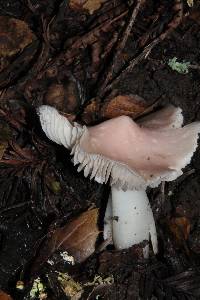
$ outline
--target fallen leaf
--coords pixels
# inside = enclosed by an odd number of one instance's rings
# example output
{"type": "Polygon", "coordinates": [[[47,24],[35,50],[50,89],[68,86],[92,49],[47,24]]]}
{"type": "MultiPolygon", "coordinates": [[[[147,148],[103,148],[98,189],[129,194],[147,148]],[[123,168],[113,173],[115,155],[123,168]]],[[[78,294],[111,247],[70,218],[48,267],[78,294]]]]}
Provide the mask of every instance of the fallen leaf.
{"type": "Polygon", "coordinates": [[[50,237],[48,237],[41,247],[37,257],[33,265],[32,269],[32,273],[36,273],[43,263],[47,261],[50,257],[56,250],[67,251],[70,255],[74,257],[76,263],[81,263],[91,255],[95,250],[95,245],[96,241],[99,231],[97,227],[98,209],[94,209],[85,212],[80,215],[62,227],[57,229],[53,231],[50,237]]]}
{"type": "Polygon", "coordinates": [[[44,103],[48,105],[53,106],[64,113],[72,113],[76,112],[80,105],[81,101],[81,94],[79,86],[80,85],[73,80],[68,80],[64,83],[56,84],[55,83],[49,86],[45,95],[44,99],[44,103]]]}
{"type": "Polygon", "coordinates": [[[11,56],[15,54],[23,49],[32,42],[35,38],[35,36],[29,28],[27,24],[23,21],[13,18],[7,17],[9,16],[0,16],[0,56],[11,56]]]}
{"type": "Polygon", "coordinates": [[[100,110],[100,100],[98,99],[93,99],[85,108],[83,113],[82,116],[83,121],[87,124],[91,124],[96,122],[95,121],[97,120],[97,114],[100,110]]]}
{"type": "Polygon", "coordinates": [[[0,291],[0,300],[12,300],[12,297],[1,290],[0,291]]]}
{"type": "Polygon", "coordinates": [[[105,119],[109,119],[124,115],[129,116],[134,119],[152,111],[155,105],[155,103],[149,106],[144,99],[137,95],[119,95],[108,99],[102,104],[98,98],[93,99],[85,108],[83,113],[82,118],[85,123],[90,125],[105,119]]]}
{"type": "Polygon", "coordinates": [[[101,113],[102,117],[108,119],[116,117],[123,115],[129,116],[133,118],[135,118],[141,114],[148,107],[146,102],[142,98],[137,95],[119,95],[117,96],[111,100],[104,103],[103,107],[101,109],[101,113]]]}
{"type": "Polygon", "coordinates": [[[168,223],[169,224],[169,228],[172,233],[174,236],[176,240],[179,245],[182,244],[183,240],[187,240],[189,236],[190,230],[190,224],[189,220],[185,217],[177,217],[175,218],[171,218],[168,223]]]}
{"type": "Polygon", "coordinates": [[[69,4],[70,6],[70,8],[77,10],[85,9],[88,10],[89,13],[92,14],[101,7],[102,3],[106,1],[104,0],[71,0],[69,4]]]}
{"type": "Polygon", "coordinates": [[[36,38],[25,22],[14,18],[11,18],[7,16],[0,16],[0,54],[1,60],[0,71],[2,71],[9,63],[9,58],[12,57],[23,50],[26,47],[33,42],[36,38]]]}

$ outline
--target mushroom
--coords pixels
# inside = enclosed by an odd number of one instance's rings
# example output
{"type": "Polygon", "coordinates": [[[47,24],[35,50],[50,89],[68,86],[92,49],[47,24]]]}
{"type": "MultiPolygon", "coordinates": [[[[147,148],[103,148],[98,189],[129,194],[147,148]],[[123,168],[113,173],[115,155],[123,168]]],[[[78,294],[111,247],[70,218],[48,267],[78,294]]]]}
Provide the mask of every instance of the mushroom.
{"type": "Polygon", "coordinates": [[[105,217],[106,224],[104,230],[104,238],[112,237],[113,243],[117,249],[122,249],[127,248],[142,241],[151,239],[154,252],[158,253],[156,228],[153,215],[146,192],[147,187],[156,187],[163,181],[172,181],[182,174],[182,170],[190,161],[197,146],[197,141],[200,130],[200,122],[195,122],[182,127],[183,118],[181,109],[170,105],[141,119],[136,123],[130,117],[122,116],[114,118],[92,127],[81,126],[76,123],[72,124],[54,108],[45,105],[40,107],[38,111],[40,118],[42,128],[49,139],[71,150],[74,165],[79,164],[78,171],[84,170],[84,176],[93,179],[102,184],[109,181],[111,188],[111,195],[109,199],[105,217]]]}

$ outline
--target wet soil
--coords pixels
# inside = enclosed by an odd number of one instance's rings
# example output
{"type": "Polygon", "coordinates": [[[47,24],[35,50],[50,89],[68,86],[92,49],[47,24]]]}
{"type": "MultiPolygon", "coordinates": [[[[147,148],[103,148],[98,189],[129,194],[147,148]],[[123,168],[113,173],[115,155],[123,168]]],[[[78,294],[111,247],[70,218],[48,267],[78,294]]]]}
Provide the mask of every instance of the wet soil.
{"type": "MultiPolygon", "coordinates": [[[[104,279],[111,276],[115,279],[109,284],[105,282],[85,288],[80,299],[110,299],[114,300],[137,299],[200,299],[200,149],[199,146],[190,164],[186,167],[182,176],[176,180],[148,191],[157,226],[159,242],[159,255],[150,254],[150,258],[146,261],[142,256],[141,245],[122,251],[115,251],[111,245],[96,252],[82,264],[72,267],[58,259],[59,253],[53,255],[54,265],[44,264],[35,276],[31,276],[31,268],[39,245],[51,228],[62,225],[89,208],[96,207],[100,208],[99,226],[102,231],[104,213],[109,193],[109,187],[91,181],[74,168],[68,151],[50,142],[42,132],[36,112],[37,106],[46,103],[56,107],[71,119],[84,123],[83,112],[91,100],[101,95],[99,87],[105,78],[106,67],[110,63],[115,52],[115,42],[110,49],[105,49],[109,41],[123,29],[128,19],[127,14],[116,24],[100,33],[94,43],[80,47],[80,54],[71,45],[104,21],[104,16],[118,8],[121,14],[126,11],[130,11],[137,1],[111,1],[109,9],[104,7],[91,14],[81,9],[73,11],[65,1],[38,1],[2,1],[0,3],[0,15],[24,20],[36,36],[37,44],[34,40],[32,47],[17,61],[19,53],[5,62],[7,70],[3,69],[0,74],[1,100],[1,122],[9,124],[15,144],[19,145],[20,149],[13,148],[10,140],[2,158],[15,160],[25,159],[22,149],[26,149],[30,159],[26,159],[26,168],[1,163],[0,171],[0,288],[12,295],[13,299],[30,299],[30,291],[34,278],[40,277],[44,282],[49,299],[69,299],[61,289],[55,277],[55,271],[68,272],[73,279],[82,284],[92,281],[97,274],[104,279]],[[187,223],[189,230],[186,238],[180,237],[171,225],[173,220],[178,219],[182,221],[181,230],[187,231],[183,225],[187,223]],[[16,288],[17,281],[23,281],[25,287],[22,291],[16,288]],[[15,68],[11,67],[14,60],[15,68]]],[[[182,23],[154,47],[147,57],[142,59],[133,69],[125,74],[112,88],[119,94],[136,94],[144,98],[149,106],[156,101],[157,107],[162,107],[170,103],[182,108],[185,124],[200,120],[200,28],[198,7],[193,8],[188,17],[188,9],[184,3],[184,17],[182,23]],[[185,61],[191,64],[188,74],[181,74],[171,69],[166,62],[175,57],[181,62],[185,61]]],[[[143,51],[136,39],[150,28],[142,27],[143,19],[152,17],[160,6],[163,16],[159,18],[160,26],[158,31],[162,31],[174,13],[170,15],[174,1],[149,1],[147,9],[142,7],[134,29],[130,34],[122,57],[135,57],[143,51]],[[161,8],[166,5],[165,15],[161,8]]],[[[96,245],[98,250],[102,242],[101,236],[96,245]]],[[[98,110],[95,110],[95,122],[98,122],[98,110]]],[[[104,102],[106,95],[99,100],[104,102]]],[[[120,69],[119,62],[116,69],[120,69]]]]}

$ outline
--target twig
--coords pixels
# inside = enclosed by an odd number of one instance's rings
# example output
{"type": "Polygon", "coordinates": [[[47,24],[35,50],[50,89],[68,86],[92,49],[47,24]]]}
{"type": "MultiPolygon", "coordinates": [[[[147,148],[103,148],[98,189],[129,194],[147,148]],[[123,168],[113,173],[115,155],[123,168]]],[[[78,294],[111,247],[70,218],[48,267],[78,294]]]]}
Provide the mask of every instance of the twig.
{"type": "Polygon", "coordinates": [[[10,210],[22,207],[31,203],[31,201],[25,201],[27,202],[23,202],[9,207],[5,208],[1,210],[0,211],[0,215],[3,213],[8,212],[6,211],[10,210]]]}
{"type": "Polygon", "coordinates": [[[37,79],[43,78],[42,77],[46,72],[52,68],[57,67],[63,64],[66,65],[70,65],[77,56],[79,54],[80,50],[85,48],[89,45],[92,45],[98,41],[101,35],[102,31],[106,32],[110,27],[112,24],[118,21],[124,17],[128,12],[128,10],[126,10],[111,20],[110,19],[108,20],[104,23],[97,27],[96,27],[89,32],[80,37],[80,36],[74,41],[72,45],[67,45],[67,49],[65,53],[60,54],[59,56],[54,59],[52,59],[38,75],[37,79]]]}
{"type": "Polygon", "coordinates": [[[183,17],[183,6],[181,1],[179,0],[177,0],[176,2],[177,8],[175,5],[176,10],[178,11],[177,15],[168,26],[168,29],[157,38],[153,41],[147,46],[146,46],[141,54],[131,60],[126,68],[106,87],[105,86],[103,91],[102,89],[102,97],[110,90],[112,89],[114,85],[118,83],[126,74],[132,71],[135,66],[136,65],[141,61],[144,59],[146,59],[154,47],[161,41],[166,38],[166,36],[170,34],[181,22],[183,17]]]}
{"type": "Polygon", "coordinates": [[[167,30],[161,34],[157,38],[144,48],[143,52],[136,57],[131,60],[128,65],[112,82],[104,88],[104,92],[103,90],[101,96],[104,96],[109,90],[113,89],[113,86],[119,83],[119,82],[127,73],[131,72],[136,65],[144,59],[146,59],[149,55],[152,50],[157,44],[163,40],[176,28],[179,26],[183,18],[183,5],[181,1],[177,0],[176,3],[177,7],[175,6],[176,11],[177,9],[177,14],[169,24],[167,30]]]}
{"type": "Polygon", "coordinates": [[[145,48],[142,53],[135,58],[130,61],[128,66],[113,80],[110,84],[105,87],[102,95],[100,96],[104,96],[109,90],[112,90],[113,86],[117,84],[126,74],[132,71],[135,66],[145,58],[146,59],[150,53],[153,48],[160,42],[160,39],[158,38],[155,40],[146,47],[145,48]]]}
{"type": "Polygon", "coordinates": [[[117,50],[112,62],[112,64],[105,80],[103,84],[100,88],[100,95],[105,88],[112,78],[116,63],[122,52],[127,42],[129,36],[131,32],[133,25],[134,24],[139,11],[141,6],[145,3],[146,0],[138,0],[137,4],[133,9],[132,14],[125,30],[122,35],[123,37],[122,39],[117,46],[117,50]]]}

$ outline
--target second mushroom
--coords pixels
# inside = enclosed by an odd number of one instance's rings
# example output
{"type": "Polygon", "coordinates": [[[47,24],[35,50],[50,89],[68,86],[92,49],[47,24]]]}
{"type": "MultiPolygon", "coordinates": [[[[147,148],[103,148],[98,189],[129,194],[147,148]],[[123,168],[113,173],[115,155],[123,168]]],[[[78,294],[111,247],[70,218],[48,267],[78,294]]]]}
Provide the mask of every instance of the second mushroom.
{"type": "Polygon", "coordinates": [[[104,239],[111,237],[116,248],[121,249],[127,248],[142,241],[151,239],[154,252],[158,252],[156,228],[153,215],[146,192],[147,187],[156,187],[163,181],[172,181],[182,174],[182,169],[189,163],[197,146],[198,135],[200,131],[200,122],[195,122],[182,127],[183,121],[182,110],[171,105],[147,116],[141,119],[136,123],[130,117],[122,116],[103,122],[101,124],[91,127],[82,126],[76,123],[72,124],[54,108],[46,105],[40,107],[38,111],[43,131],[44,131],[49,139],[71,150],[74,165],[79,164],[78,171],[84,170],[85,177],[90,176],[90,179],[94,179],[101,184],[109,182],[111,189],[111,195],[108,202],[105,218],[104,239]]]}

